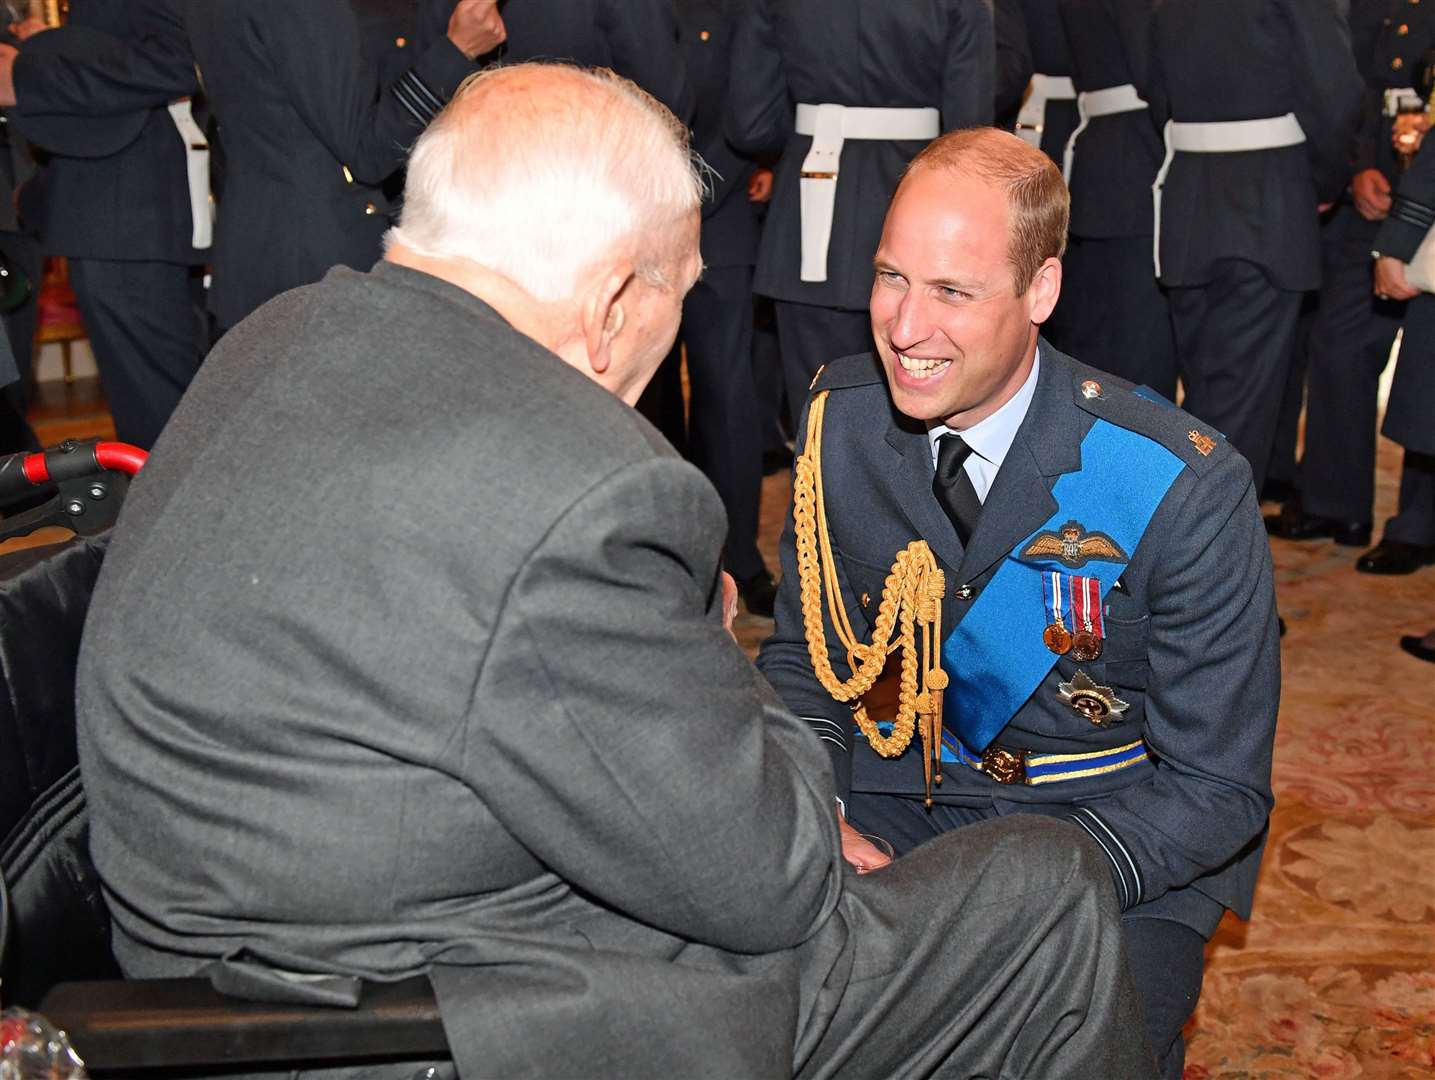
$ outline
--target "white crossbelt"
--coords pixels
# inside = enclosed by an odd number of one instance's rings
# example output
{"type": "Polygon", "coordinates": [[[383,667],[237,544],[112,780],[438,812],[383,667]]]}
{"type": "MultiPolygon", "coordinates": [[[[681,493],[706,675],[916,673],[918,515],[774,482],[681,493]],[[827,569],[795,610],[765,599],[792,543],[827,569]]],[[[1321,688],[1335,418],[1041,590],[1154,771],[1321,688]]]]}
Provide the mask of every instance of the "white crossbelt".
{"type": "Polygon", "coordinates": [[[1277,149],[1303,144],[1307,139],[1294,113],[1288,113],[1282,116],[1252,120],[1193,123],[1168,120],[1164,130],[1166,153],[1153,185],[1154,227],[1154,262],[1157,279],[1161,276],[1160,247],[1162,190],[1176,153],[1231,153],[1277,149]]]}
{"type": "Polygon", "coordinates": [[[800,279],[805,282],[822,282],[828,280],[827,266],[841,153],[844,140],[930,140],[940,134],[940,114],[936,108],[880,108],[852,107],[833,104],[798,104],[796,110],[796,130],[798,134],[812,136],[812,146],[801,167],[800,194],[802,250],[800,279]]]}
{"type": "Polygon", "coordinates": [[[1038,73],[1032,76],[1026,98],[1018,114],[1015,133],[1033,147],[1040,148],[1045,119],[1046,105],[1049,100],[1076,100],[1077,92],[1070,76],[1056,76],[1038,73]]]}
{"type": "Polygon", "coordinates": [[[168,105],[168,110],[185,146],[188,186],[192,219],[192,246],[197,249],[207,249],[212,245],[213,211],[209,179],[209,147],[207,139],[193,117],[189,98],[182,98],[168,105]]]}
{"type": "Polygon", "coordinates": [[[1067,141],[1064,152],[1063,173],[1066,182],[1070,184],[1074,159],[1075,145],[1078,138],[1085,130],[1092,119],[1148,109],[1148,103],[1140,98],[1134,85],[1127,83],[1100,90],[1079,93],[1076,98],[1080,122],[1067,141]]]}

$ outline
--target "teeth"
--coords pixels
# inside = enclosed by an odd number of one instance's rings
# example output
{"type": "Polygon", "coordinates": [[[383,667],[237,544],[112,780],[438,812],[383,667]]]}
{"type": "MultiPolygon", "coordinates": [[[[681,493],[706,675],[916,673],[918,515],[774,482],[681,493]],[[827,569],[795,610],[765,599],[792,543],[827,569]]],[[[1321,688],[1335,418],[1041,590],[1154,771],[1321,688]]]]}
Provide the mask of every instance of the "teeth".
{"type": "Polygon", "coordinates": [[[930,377],[943,371],[952,363],[950,359],[940,359],[912,357],[898,352],[897,357],[905,372],[920,378],[930,377]]]}

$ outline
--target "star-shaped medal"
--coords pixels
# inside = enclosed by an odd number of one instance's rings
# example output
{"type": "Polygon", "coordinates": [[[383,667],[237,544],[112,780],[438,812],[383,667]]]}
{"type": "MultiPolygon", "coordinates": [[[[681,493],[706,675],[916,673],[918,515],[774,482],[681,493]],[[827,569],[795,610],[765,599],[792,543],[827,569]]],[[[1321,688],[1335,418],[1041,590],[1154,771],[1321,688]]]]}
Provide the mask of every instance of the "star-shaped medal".
{"type": "Polygon", "coordinates": [[[1082,671],[1078,671],[1074,678],[1069,682],[1060,683],[1058,687],[1061,699],[1096,726],[1104,725],[1114,717],[1118,717],[1130,708],[1128,703],[1118,698],[1112,688],[1098,685],[1082,671]]]}

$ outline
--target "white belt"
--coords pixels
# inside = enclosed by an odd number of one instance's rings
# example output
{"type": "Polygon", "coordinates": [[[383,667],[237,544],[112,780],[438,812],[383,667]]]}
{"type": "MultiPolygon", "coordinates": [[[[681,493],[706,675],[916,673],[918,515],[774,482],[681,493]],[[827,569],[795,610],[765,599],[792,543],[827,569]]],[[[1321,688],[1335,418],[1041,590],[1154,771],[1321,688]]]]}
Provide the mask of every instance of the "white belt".
{"type": "Polygon", "coordinates": [[[822,282],[828,280],[827,265],[841,152],[845,139],[894,141],[907,140],[930,140],[940,134],[940,114],[936,108],[880,108],[850,107],[834,104],[798,104],[796,111],[796,132],[812,137],[812,145],[801,167],[800,193],[802,252],[800,279],[805,282],[822,282]]]}
{"type": "Polygon", "coordinates": [[[1168,120],[1164,130],[1166,153],[1153,185],[1154,229],[1154,262],[1157,279],[1161,276],[1160,255],[1160,237],[1162,189],[1176,153],[1232,153],[1284,148],[1305,143],[1305,135],[1295,115],[1289,112],[1283,116],[1253,120],[1193,123],[1168,120]]]}
{"type": "Polygon", "coordinates": [[[192,246],[197,249],[207,249],[212,245],[213,209],[209,181],[209,145],[203,132],[193,118],[191,104],[189,98],[182,98],[168,105],[168,110],[185,146],[188,184],[192,221],[192,246]]]}
{"type": "Polygon", "coordinates": [[[1015,133],[1031,145],[1040,149],[1047,100],[1075,100],[1077,95],[1073,81],[1069,76],[1055,76],[1038,73],[1032,76],[1026,98],[1018,114],[1015,133]]]}
{"type": "Polygon", "coordinates": [[[1383,115],[1387,118],[1392,118],[1402,113],[1417,113],[1426,111],[1426,102],[1412,87],[1386,88],[1383,93],[1383,115]]]}
{"type": "Polygon", "coordinates": [[[1100,90],[1079,93],[1076,99],[1081,121],[1067,141],[1064,153],[1063,172],[1065,180],[1069,184],[1071,179],[1075,145],[1077,139],[1087,127],[1091,119],[1147,109],[1149,104],[1139,97],[1135,87],[1128,83],[1100,90]]]}

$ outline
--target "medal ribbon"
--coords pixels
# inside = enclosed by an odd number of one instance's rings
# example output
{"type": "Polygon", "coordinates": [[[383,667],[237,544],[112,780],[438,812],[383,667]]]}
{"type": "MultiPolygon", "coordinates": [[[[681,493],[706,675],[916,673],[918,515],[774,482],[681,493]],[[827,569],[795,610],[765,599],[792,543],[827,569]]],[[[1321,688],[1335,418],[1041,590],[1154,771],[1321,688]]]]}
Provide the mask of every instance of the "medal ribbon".
{"type": "MultiPolygon", "coordinates": [[[[1023,561],[1022,554],[1037,534],[1056,531],[1065,521],[1078,520],[1107,534],[1124,552],[1135,553],[1154,513],[1185,465],[1177,455],[1149,437],[1098,418],[1081,443],[1081,468],[1059,476],[1051,491],[1058,508],[1044,524],[1017,543],[943,645],[943,669],[951,679],[944,696],[944,721],[974,753],[985,749],[1038,688],[1058,659],[1043,642],[1047,613],[1030,605],[1032,573],[1067,572],[1057,557],[1023,561]]],[[[1087,574],[1096,581],[1096,618],[1101,600],[1123,572],[1126,564],[1092,559],[1087,574]]]]}
{"type": "Polygon", "coordinates": [[[1046,610],[1051,612],[1051,624],[1056,625],[1064,625],[1064,612],[1070,608],[1064,601],[1063,588],[1063,576],[1059,571],[1043,572],[1042,577],[1046,610]]]}
{"type": "Polygon", "coordinates": [[[1077,628],[1082,629],[1099,639],[1104,637],[1101,616],[1102,596],[1100,579],[1088,576],[1072,576],[1071,581],[1073,620],[1077,628]]]}

